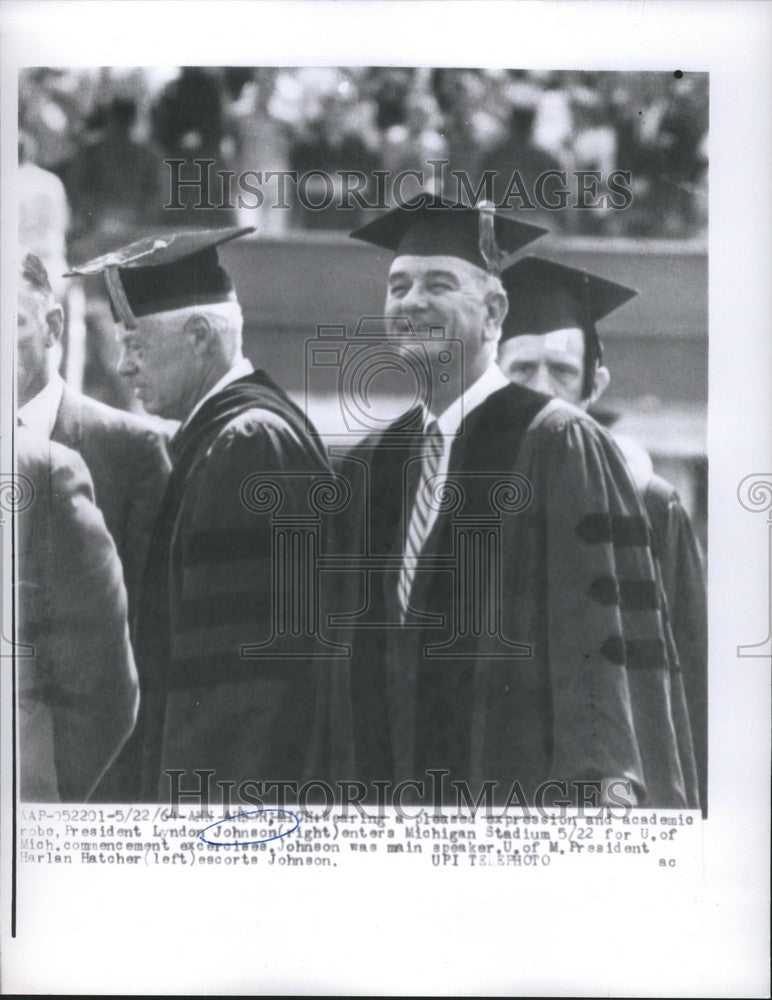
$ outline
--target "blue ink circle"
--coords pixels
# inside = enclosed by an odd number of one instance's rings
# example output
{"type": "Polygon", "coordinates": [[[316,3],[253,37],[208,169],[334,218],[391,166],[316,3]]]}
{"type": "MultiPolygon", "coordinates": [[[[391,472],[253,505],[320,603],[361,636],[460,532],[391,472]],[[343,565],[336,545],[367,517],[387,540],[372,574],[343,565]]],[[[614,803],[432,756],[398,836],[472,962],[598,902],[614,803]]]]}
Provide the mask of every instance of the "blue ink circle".
{"type": "Polygon", "coordinates": [[[197,834],[198,839],[211,846],[244,846],[269,842],[289,835],[297,830],[300,824],[300,818],[290,810],[278,808],[262,808],[247,812],[241,813],[234,817],[227,817],[210,824],[197,834]],[[294,826],[283,832],[269,837],[256,840],[224,842],[207,840],[204,834],[209,830],[222,824],[250,816],[260,815],[267,812],[278,813],[291,816],[295,821],[294,826]]]}

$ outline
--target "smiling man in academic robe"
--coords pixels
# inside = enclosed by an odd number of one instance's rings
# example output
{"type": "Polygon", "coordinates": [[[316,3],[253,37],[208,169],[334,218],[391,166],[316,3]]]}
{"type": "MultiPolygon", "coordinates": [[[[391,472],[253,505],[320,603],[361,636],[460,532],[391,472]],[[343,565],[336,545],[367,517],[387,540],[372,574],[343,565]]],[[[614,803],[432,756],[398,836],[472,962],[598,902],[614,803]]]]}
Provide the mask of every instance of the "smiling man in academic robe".
{"type": "Polygon", "coordinates": [[[366,466],[369,480],[358,516],[367,523],[367,557],[379,556],[383,573],[349,573],[353,591],[367,576],[368,592],[347,595],[340,620],[349,620],[352,654],[350,678],[358,772],[366,779],[425,780],[429,768],[448,769],[448,780],[497,783],[501,800],[515,782],[527,800],[539,803],[545,783],[554,782],[546,796],[578,801],[574,782],[595,782],[598,803],[609,802],[618,793],[636,805],[691,808],[697,805],[695,767],[680,678],[672,672],[672,641],[662,619],[660,591],[642,506],[623,459],[606,433],[580,409],[508,382],[496,364],[496,350],[509,303],[499,278],[503,259],[542,231],[493,214],[490,207],[464,208],[428,200],[389,212],[352,235],[394,253],[384,306],[389,336],[411,350],[406,323],[426,350],[429,390],[420,406],[386,430],[371,434],[353,449],[341,469],[353,478],[366,466]],[[449,363],[448,352],[463,355],[463,363],[449,363]],[[443,329],[445,345],[433,336],[443,329]]]}
{"type": "Polygon", "coordinates": [[[242,353],[242,315],[233,284],[219,261],[216,247],[251,230],[245,228],[177,233],[166,238],[147,239],[80,267],[79,273],[104,273],[123,345],[119,368],[150,413],[182,422],[171,444],[173,468],[151,542],[137,624],[136,655],[143,699],[137,731],[143,757],[141,797],[150,800],[170,795],[167,770],[187,771],[181,787],[196,787],[195,768],[214,771],[214,781],[297,780],[302,776],[315,700],[310,664],[300,657],[244,657],[244,648],[269,643],[274,635],[276,585],[271,521],[250,498],[244,483],[262,476],[284,482],[282,515],[305,513],[305,495],[300,495],[310,476],[328,471],[325,457],[301,413],[264,371],[255,370],[242,353]],[[298,474],[297,496],[290,484],[298,474]]]}

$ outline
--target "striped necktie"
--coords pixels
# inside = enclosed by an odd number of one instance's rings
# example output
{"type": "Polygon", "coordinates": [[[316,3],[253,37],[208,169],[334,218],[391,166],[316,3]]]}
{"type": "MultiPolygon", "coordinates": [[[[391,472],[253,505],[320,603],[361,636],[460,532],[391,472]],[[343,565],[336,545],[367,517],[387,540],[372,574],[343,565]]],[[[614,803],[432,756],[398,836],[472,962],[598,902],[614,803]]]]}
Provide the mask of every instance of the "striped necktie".
{"type": "Polygon", "coordinates": [[[417,566],[417,562],[428,535],[428,529],[432,512],[429,501],[435,491],[430,484],[432,479],[437,474],[444,451],[444,442],[442,434],[436,421],[432,421],[427,425],[422,446],[422,466],[407,532],[402,565],[397,588],[402,620],[404,622],[408,608],[410,595],[417,566]]]}

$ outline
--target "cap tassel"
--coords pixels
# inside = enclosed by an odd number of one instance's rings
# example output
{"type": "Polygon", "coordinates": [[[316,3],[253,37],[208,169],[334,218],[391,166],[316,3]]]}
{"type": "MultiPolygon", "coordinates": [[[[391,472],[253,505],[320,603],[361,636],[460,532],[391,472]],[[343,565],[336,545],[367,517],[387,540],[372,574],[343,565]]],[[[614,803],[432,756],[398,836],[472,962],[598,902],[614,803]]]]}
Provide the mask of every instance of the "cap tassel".
{"type": "Polygon", "coordinates": [[[499,276],[506,256],[498,247],[495,234],[495,205],[489,201],[483,201],[477,206],[479,214],[479,250],[489,272],[494,275],[499,276]]]}
{"type": "Polygon", "coordinates": [[[136,319],[129,303],[118,272],[118,267],[110,266],[105,269],[105,278],[109,294],[119,321],[128,329],[136,329],[137,325],[136,319]]]}

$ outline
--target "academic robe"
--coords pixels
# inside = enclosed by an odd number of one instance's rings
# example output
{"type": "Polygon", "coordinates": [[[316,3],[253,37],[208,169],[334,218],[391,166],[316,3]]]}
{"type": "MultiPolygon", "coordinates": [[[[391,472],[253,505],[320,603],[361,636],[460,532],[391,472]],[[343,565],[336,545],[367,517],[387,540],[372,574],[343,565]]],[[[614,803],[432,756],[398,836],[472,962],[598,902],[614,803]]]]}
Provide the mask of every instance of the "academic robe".
{"type": "Polygon", "coordinates": [[[692,731],[703,815],[707,816],[708,709],[707,660],[707,594],[704,559],[690,520],[674,487],[655,473],[650,478],[642,495],[652,531],[652,547],[661,569],[663,589],[667,600],[667,610],[682,672],[692,731]]]}
{"type": "Polygon", "coordinates": [[[314,705],[314,684],[310,661],[285,648],[265,646],[257,659],[243,656],[244,648],[270,643],[277,626],[276,599],[283,586],[275,577],[273,517],[306,516],[308,483],[329,471],[323,451],[307,429],[304,416],[263,371],[236,380],[206,401],[172,441],[173,468],[152,538],[137,622],[136,653],[143,699],[137,734],[142,756],[142,800],[168,799],[169,785],[164,769],[186,770],[181,788],[196,787],[195,768],[214,770],[213,780],[297,780],[303,775],[314,705]]]}
{"type": "Polygon", "coordinates": [[[623,459],[609,435],[581,410],[516,385],[502,387],[468,415],[451,447],[446,490],[413,582],[410,613],[402,625],[396,595],[404,535],[420,461],[420,433],[393,428],[365,439],[346,456],[339,470],[351,480],[354,500],[346,520],[351,566],[341,576],[338,624],[352,652],[348,665],[329,674],[326,707],[333,756],[341,769],[352,766],[360,779],[425,780],[428,767],[448,768],[451,779],[498,782],[497,799],[504,799],[515,781],[529,802],[542,782],[629,780],[639,806],[698,807],[694,753],[681,673],[667,617],[644,508],[623,459]],[[346,726],[353,733],[354,760],[346,752],[346,726]]]}
{"type": "Polygon", "coordinates": [[[707,593],[704,557],[689,517],[675,488],[668,482],[654,473],[652,460],[640,444],[626,436],[614,434],[614,440],[624,457],[633,480],[642,498],[651,529],[652,549],[659,565],[666,609],[682,672],[693,737],[702,812],[707,817],[708,703],[707,676],[707,593]]]}

